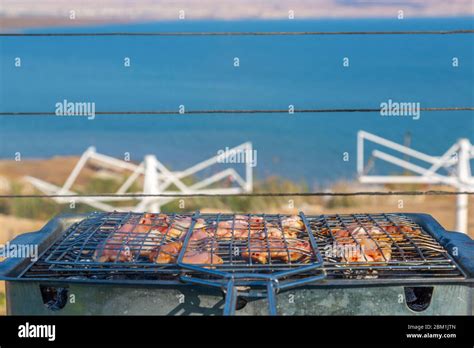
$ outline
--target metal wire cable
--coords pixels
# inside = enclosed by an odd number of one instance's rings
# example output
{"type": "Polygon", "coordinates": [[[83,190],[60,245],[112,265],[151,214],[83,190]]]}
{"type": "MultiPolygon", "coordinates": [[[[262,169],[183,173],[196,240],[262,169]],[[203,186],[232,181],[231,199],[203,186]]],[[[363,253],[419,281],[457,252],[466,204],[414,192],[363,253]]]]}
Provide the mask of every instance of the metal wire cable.
{"type": "Polygon", "coordinates": [[[454,30],[434,30],[412,31],[335,31],[331,32],[321,31],[304,31],[290,32],[284,31],[262,32],[174,32],[109,32],[55,33],[0,33],[1,37],[87,37],[110,36],[160,36],[164,37],[171,36],[220,36],[313,36],[336,35],[444,35],[467,34],[473,34],[474,30],[468,29],[458,29],[454,30]]]}
{"type": "Polygon", "coordinates": [[[134,193],[126,194],[109,193],[93,194],[30,194],[20,195],[8,194],[0,195],[0,198],[96,198],[119,197],[125,198],[170,197],[178,198],[183,197],[279,197],[298,196],[302,197],[321,196],[424,196],[439,196],[470,195],[474,195],[474,191],[454,191],[431,190],[427,191],[385,191],[387,192],[375,191],[345,192],[280,192],[276,193],[268,192],[244,193],[220,194],[192,193],[174,193],[170,194],[166,193],[156,194],[134,193]]]}
{"type": "MultiPolygon", "coordinates": [[[[160,110],[138,111],[96,111],[94,115],[161,115],[212,114],[264,114],[289,113],[289,109],[215,109],[213,110],[209,109],[207,110],[191,110],[182,112],[173,110],[160,110]]],[[[349,112],[353,113],[360,112],[380,112],[381,108],[339,108],[315,109],[294,109],[293,113],[340,113],[349,112]]],[[[57,116],[68,117],[68,115],[58,115],[54,112],[35,111],[29,112],[8,112],[0,112],[0,116],[57,116]]],[[[474,107],[471,106],[467,107],[421,107],[419,111],[427,111],[431,112],[444,111],[474,111],[474,107]]]]}
{"type": "MultiPolygon", "coordinates": [[[[474,30],[459,30],[415,31],[350,31],[328,32],[315,31],[295,32],[124,32],[80,33],[0,33],[0,37],[71,37],[124,36],[221,36],[312,36],[335,35],[440,35],[473,34],[474,30]]],[[[299,196],[301,197],[322,196],[433,196],[474,195],[474,192],[466,191],[435,191],[428,191],[346,192],[299,192],[259,193],[211,194],[200,193],[152,194],[137,193],[131,194],[118,194],[114,193],[102,194],[54,194],[0,195],[0,198],[102,198],[112,197],[135,198],[158,197],[277,197],[299,196]]],[[[224,110],[192,110],[183,112],[175,111],[100,111],[94,113],[97,115],[166,115],[189,114],[262,114],[289,113],[288,109],[251,109],[245,110],[228,109],[224,110]]],[[[339,109],[295,109],[293,113],[326,113],[349,112],[381,112],[380,108],[341,108],[339,109]]],[[[0,116],[56,116],[56,112],[0,112],[0,116]]],[[[474,107],[421,107],[419,111],[473,111],[474,107]]]]}

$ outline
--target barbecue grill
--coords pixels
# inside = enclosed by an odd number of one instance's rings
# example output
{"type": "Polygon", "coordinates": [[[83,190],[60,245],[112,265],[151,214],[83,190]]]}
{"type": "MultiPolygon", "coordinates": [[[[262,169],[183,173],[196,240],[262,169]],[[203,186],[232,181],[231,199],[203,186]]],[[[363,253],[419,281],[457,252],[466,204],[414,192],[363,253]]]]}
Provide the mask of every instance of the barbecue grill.
{"type": "Polygon", "coordinates": [[[446,231],[431,216],[423,214],[369,214],[297,216],[261,214],[202,214],[198,212],[185,214],[97,213],[86,215],[62,215],[53,219],[39,231],[21,235],[10,242],[10,246],[38,245],[39,257],[35,262],[27,258],[7,259],[0,264],[0,277],[6,281],[8,314],[122,314],[154,314],[163,315],[196,314],[211,315],[215,314],[362,315],[381,314],[474,315],[474,242],[466,235],[446,231]]]}

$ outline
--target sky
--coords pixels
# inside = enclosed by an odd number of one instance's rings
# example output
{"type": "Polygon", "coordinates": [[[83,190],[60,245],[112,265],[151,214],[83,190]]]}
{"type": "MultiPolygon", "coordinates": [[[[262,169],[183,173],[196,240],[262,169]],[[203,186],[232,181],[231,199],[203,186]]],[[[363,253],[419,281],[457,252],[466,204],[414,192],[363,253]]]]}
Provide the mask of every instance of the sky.
{"type": "MultiPolygon", "coordinates": [[[[472,16],[474,12],[474,2],[470,0],[270,0],[115,0],[1,0],[0,5],[0,18],[5,19],[18,19],[32,17],[45,17],[53,19],[69,19],[72,10],[75,18],[70,20],[92,20],[109,22],[120,21],[177,20],[180,15],[186,19],[221,19],[225,20],[240,19],[280,19],[287,18],[291,14],[297,19],[322,18],[393,18],[398,16],[402,10],[405,17],[439,17],[472,16]]],[[[4,22],[4,26],[8,26],[8,22],[4,22]]]]}

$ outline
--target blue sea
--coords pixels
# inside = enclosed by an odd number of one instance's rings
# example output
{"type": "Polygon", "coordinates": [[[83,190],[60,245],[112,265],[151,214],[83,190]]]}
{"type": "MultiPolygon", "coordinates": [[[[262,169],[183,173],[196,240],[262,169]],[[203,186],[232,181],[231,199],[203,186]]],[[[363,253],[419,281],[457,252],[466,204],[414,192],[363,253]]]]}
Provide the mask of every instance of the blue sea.
{"type": "MultiPolygon", "coordinates": [[[[377,108],[387,99],[421,103],[421,107],[474,106],[474,37],[462,35],[202,37],[0,37],[1,82],[0,87],[0,111],[54,111],[56,103],[64,100],[96,102],[96,110],[177,110],[182,103],[188,109],[286,109],[291,104],[298,108],[377,108]],[[131,67],[124,67],[124,57],[131,58],[131,67]],[[21,69],[14,66],[16,56],[21,58],[21,69]],[[239,57],[241,67],[234,67],[234,57],[239,57]],[[349,57],[349,67],[343,67],[343,57],[349,57]],[[459,67],[452,67],[453,56],[458,58],[459,67]]],[[[356,133],[365,130],[397,142],[403,142],[405,135],[410,132],[412,148],[433,155],[442,155],[458,138],[467,137],[474,143],[474,112],[461,112],[422,112],[419,121],[408,117],[383,117],[376,113],[345,113],[278,115],[246,115],[98,116],[93,120],[69,117],[0,117],[0,158],[12,158],[17,151],[25,158],[44,158],[60,155],[80,155],[88,146],[95,146],[99,152],[119,157],[129,151],[133,160],[140,161],[145,154],[153,153],[170,168],[181,170],[220,151],[250,140],[257,151],[256,175],[260,178],[275,174],[294,180],[304,180],[312,186],[356,177],[356,133]],[[349,161],[342,160],[344,152],[349,153],[349,161]]],[[[454,19],[263,21],[186,21],[76,28],[53,28],[26,30],[32,32],[197,31],[289,31],[428,30],[473,29],[472,18],[454,19]]],[[[380,165],[379,170],[394,172],[401,169],[380,165]]]]}

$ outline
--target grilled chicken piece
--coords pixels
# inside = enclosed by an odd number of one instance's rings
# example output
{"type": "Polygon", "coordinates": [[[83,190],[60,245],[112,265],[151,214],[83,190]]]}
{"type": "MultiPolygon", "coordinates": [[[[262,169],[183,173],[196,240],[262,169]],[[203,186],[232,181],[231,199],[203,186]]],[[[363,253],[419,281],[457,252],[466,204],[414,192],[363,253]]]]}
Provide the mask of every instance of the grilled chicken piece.
{"type": "Polygon", "coordinates": [[[221,257],[214,253],[213,253],[206,251],[186,251],[181,262],[190,264],[211,265],[216,265],[223,264],[223,261],[221,257]]]}
{"type": "Polygon", "coordinates": [[[236,218],[235,222],[233,221],[220,221],[217,226],[216,234],[218,238],[226,238],[243,239],[247,239],[250,233],[251,238],[255,234],[259,233],[262,229],[256,225],[253,225],[247,221],[236,218]]]}
{"type": "Polygon", "coordinates": [[[250,243],[250,248],[244,247],[241,254],[243,258],[250,258],[254,261],[264,264],[268,263],[269,257],[273,260],[279,260],[285,262],[295,262],[311,256],[311,249],[309,244],[307,241],[299,240],[288,240],[286,244],[283,240],[279,239],[275,240],[269,239],[267,244],[267,240],[252,240],[250,243]]]}
{"type": "Polygon", "coordinates": [[[134,260],[134,253],[139,252],[140,256],[148,257],[155,245],[164,239],[162,232],[167,229],[167,215],[161,214],[157,214],[145,213],[139,220],[134,216],[121,226],[107,239],[96,250],[94,254],[94,259],[98,262],[129,262],[134,260]]]}
{"type": "Polygon", "coordinates": [[[347,262],[374,262],[373,258],[369,256],[364,254],[361,250],[354,245],[354,248],[345,248],[344,251],[344,260],[347,262]]]}
{"type": "Polygon", "coordinates": [[[390,237],[380,228],[376,226],[349,226],[347,230],[336,230],[332,232],[337,245],[344,246],[343,257],[347,262],[388,262],[391,258],[392,248],[392,242],[396,240],[390,237]]]}
{"type": "MultiPolygon", "coordinates": [[[[278,258],[285,262],[293,262],[302,260],[311,256],[311,248],[308,241],[301,240],[289,240],[288,245],[289,253],[282,251],[278,253],[278,258]]],[[[274,258],[274,254],[271,252],[272,258],[274,258]]]]}
{"type": "Polygon", "coordinates": [[[294,234],[296,238],[296,236],[300,231],[304,231],[305,227],[304,223],[300,217],[301,216],[295,215],[293,215],[282,219],[282,226],[285,233],[290,234],[294,234]]]}
{"type": "Polygon", "coordinates": [[[293,216],[283,219],[282,222],[283,232],[281,228],[275,224],[269,223],[265,225],[262,217],[250,217],[243,215],[236,215],[235,221],[220,221],[218,224],[216,233],[218,238],[224,238],[245,239],[256,237],[257,238],[266,238],[266,233],[264,232],[265,226],[267,229],[267,233],[269,237],[282,238],[284,233],[285,238],[296,238],[300,231],[304,230],[304,225],[299,216],[293,216]]]}
{"type": "Polygon", "coordinates": [[[190,236],[190,241],[195,241],[193,242],[205,240],[209,237],[205,229],[199,229],[193,231],[191,237],[190,236]]]}
{"type": "MultiPolygon", "coordinates": [[[[346,243],[346,247],[344,249],[344,259],[348,262],[386,262],[390,261],[391,257],[392,250],[391,248],[392,244],[387,242],[381,241],[377,241],[377,243],[374,239],[366,238],[358,238],[358,244],[354,243],[346,243]]],[[[343,243],[337,242],[341,245],[343,243]]]]}
{"type": "Polygon", "coordinates": [[[241,251],[241,256],[245,259],[251,259],[256,262],[263,264],[266,264],[269,256],[267,242],[261,239],[255,240],[250,240],[250,247],[244,246],[241,251]]]}
{"type": "Polygon", "coordinates": [[[417,229],[413,229],[412,227],[404,225],[405,226],[389,226],[383,227],[383,228],[389,235],[393,241],[398,242],[405,240],[411,237],[420,235],[421,231],[417,229]]]}
{"type": "Polygon", "coordinates": [[[382,229],[379,228],[375,226],[356,226],[354,227],[348,227],[348,230],[351,235],[355,238],[362,238],[373,237],[381,235],[385,235],[385,234],[382,229]]]}
{"type": "Polygon", "coordinates": [[[126,243],[126,235],[115,235],[104,242],[100,247],[95,250],[93,258],[96,262],[129,262],[133,260],[133,256],[129,246],[126,243]]]}
{"type": "Polygon", "coordinates": [[[349,225],[346,229],[334,228],[330,230],[326,227],[320,226],[320,233],[326,236],[333,235],[335,244],[344,247],[343,254],[343,258],[348,262],[360,262],[368,265],[372,262],[387,262],[391,260],[392,254],[392,247],[393,243],[405,241],[414,236],[419,236],[422,230],[406,225],[397,226],[393,225],[387,226],[375,226],[368,223],[363,226],[355,225],[349,225]]]}
{"type": "Polygon", "coordinates": [[[163,236],[160,232],[151,229],[151,225],[144,225],[129,223],[123,225],[116,231],[111,239],[121,240],[126,242],[127,246],[132,254],[136,251],[139,252],[140,256],[148,256],[149,252],[153,249],[154,245],[160,242],[163,236]]]}
{"type": "MultiPolygon", "coordinates": [[[[166,223],[158,226],[157,227],[153,226],[153,230],[146,236],[145,244],[142,248],[140,252],[140,256],[148,256],[151,250],[155,248],[154,244],[160,244],[164,242],[178,240],[182,240],[186,234],[192,222],[192,218],[190,217],[177,218],[175,221],[171,222],[167,216],[163,214],[166,218],[166,223]]],[[[193,235],[198,231],[204,231],[205,222],[203,219],[199,219],[195,222],[193,235]]],[[[169,243],[164,245],[171,244],[169,243]]]]}
{"type": "Polygon", "coordinates": [[[346,230],[336,230],[338,231],[334,231],[333,234],[335,240],[337,244],[354,244],[355,242],[354,238],[352,238],[350,233],[346,230]]]}
{"type": "Polygon", "coordinates": [[[268,226],[265,234],[265,231],[260,232],[259,237],[259,238],[264,239],[268,236],[269,239],[277,239],[281,240],[288,239],[293,239],[297,238],[298,232],[298,231],[287,229],[282,231],[280,228],[274,227],[271,224],[269,228],[268,226]]]}
{"type": "Polygon", "coordinates": [[[165,264],[172,263],[176,262],[176,259],[181,250],[182,246],[182,242],[177,241],[175,242],[171,242],[161,246],[156,247],[150,252],[148,256],[150,261],[160,264],[165,264]]]}
{"type": "MultiPolygon", "coordinates": [[[[186,251],[183,257],[183,262],[193,264],[211,264],[211,251],[213,251],[212,256],[212,264],[222,264],[223,262],[221,258],[216,254],[217,250],[217,244],[213,243],[212,245],[204,245],[204,250],[196,251],[186,251]],[[213,244],[215,248],[211,248],[213,244]]],[[[149,257],[150,261],[157,263],[163,263],[163,264],[176,262],[176,260],[182,248],[183,243],[180,240],[175,242],[171,242],[159,247],[154,248],[149,257]]],[[[200,241],[207,238],[207,234],[202,230],[193,231],[190,241],[200,241]]]]}
{"type": "MultiPolygon", "coordinates": [[[[192,217],[183,217],[176,219],[172,224],[177,226],[176,227],[188,230],[192,222],[192,217]]],[[[206,227],[205,226],[205,220],[201,218],[200,218],[198,219],[197,219],[194,225],[194,229],[198,229],[206,227]]]]}
{"type": "Polygon", "coordinates": [[[262,217],[255,216],[239,215],[235,215],[235,221],[238,222],[243,222],[247,224],[252,228],[259,229],[259,228],[263,228],[264,222],[264,218],[262,217]]]}
{"type": "Polygon", "coordinates": [[[135,232],[144,232],[157,231],[161,233],[164,233],[168,227],[169,221],[169,217],[165,214],[159,214],[145,213],[139,223],[135,228],[135,232]]]}
{"type": "Polygon", "coordinates": [[[373,240],[369,239],[363,239],[360,243],[363,252],[367,257],[372,259],[372,261],[379,262],[389,261],[391,257],[391,244],[383,242],[378,242],[377,243],[373,240]],[[378,243],[378,247],[377,244],[378,243]]]}
{"type": "Polygon", "coordinates": [[[129,262],[133,260],[133,253],[128,243],[135,238],[137,234],[142,233],[135,230],[140,225],[131,223],[125,223],[116,231],[105,240],[94,252],[93,259],[97,262],[129,262]]]}
{"type": "MultiPolygon", "coordinates": [[[[184,218],[179,218],[172,222],[168,222],[164,227],[165,228],[158,229],[162,234],[166,234],[167,237],[175,239],[179,239],[183,237],[187,232],[192,222],[192,217],[182,217],[184,218]]],[[[193,228],[194,230],[201,229],[205,227],[205,221],[202,219],[197,219],[193,228]]]]}

